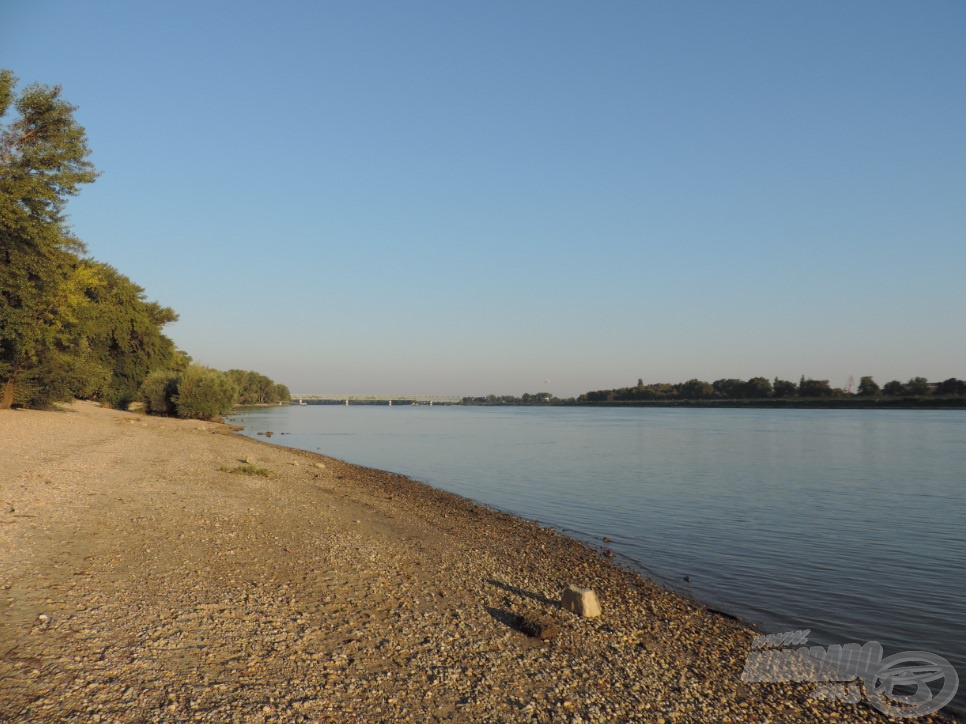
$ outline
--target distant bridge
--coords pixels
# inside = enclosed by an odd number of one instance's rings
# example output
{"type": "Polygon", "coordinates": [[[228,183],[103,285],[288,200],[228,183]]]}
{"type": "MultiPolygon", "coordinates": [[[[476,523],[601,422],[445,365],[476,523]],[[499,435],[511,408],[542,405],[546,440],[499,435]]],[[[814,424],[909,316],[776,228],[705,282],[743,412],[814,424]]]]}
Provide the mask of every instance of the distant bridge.
{"type": "Polygon", "coordinates": [[[341,402],[351,404],[380,404],[401,403],[434,404],[459,404],[462,398],[458,396],[401,395],[357,395],[335,394],[320,394],[298,395],[292,395],[293,402],[303,401],[307,404],[332,404],[341,402]]]}

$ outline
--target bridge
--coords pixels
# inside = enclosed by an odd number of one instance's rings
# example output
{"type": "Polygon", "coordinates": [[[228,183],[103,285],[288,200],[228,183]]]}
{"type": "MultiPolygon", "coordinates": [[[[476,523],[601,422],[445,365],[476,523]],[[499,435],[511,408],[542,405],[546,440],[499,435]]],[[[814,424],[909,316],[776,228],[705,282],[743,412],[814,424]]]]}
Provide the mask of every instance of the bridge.
{"type": "Polygon", "coordinates": [[[340,394],[308,394],[302,395],[296,394],[291,397],[295,405],[301,400],[307,404],[393,404],[441,404],[446,405],[459,404],[462,398],[458,396],[402,395],[362,395],[340,394]]]}

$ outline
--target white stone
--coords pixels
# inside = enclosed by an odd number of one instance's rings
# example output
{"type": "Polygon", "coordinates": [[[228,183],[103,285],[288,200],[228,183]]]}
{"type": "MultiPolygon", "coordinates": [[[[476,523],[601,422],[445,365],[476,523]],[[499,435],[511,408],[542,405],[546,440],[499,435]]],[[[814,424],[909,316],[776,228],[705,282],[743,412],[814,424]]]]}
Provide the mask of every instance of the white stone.
{"type": "Polygon", "coordinates": [[[581,616],[591,618],[601,615],[601,608],[595,593],[592,589],[570,585],[563,591],[561,599],[561,604],[564,609],[571,611],[581,616]]]}

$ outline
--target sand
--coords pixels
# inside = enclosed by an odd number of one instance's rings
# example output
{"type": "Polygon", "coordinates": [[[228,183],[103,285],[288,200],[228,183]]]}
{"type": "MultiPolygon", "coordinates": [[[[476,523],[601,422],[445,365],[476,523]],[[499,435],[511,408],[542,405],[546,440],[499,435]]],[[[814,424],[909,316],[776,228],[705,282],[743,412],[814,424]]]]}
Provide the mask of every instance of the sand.
{"type": "Polygon", "coordinates": [[[743,683],[740,676],[754,634],[745,624],[713,612],[616,565],[599,552],[549,530],[398,476],[238,436],[227,425],[149,417],[76,402],[57,412],[3,411],[0,419],[0,721],[152,722],[157,721],[518,721],[843,722],[888,720],[866,704],[819,700],[815,684],[743,683]],[[594,589],[604,612],[599,618],[583,618],[559,606],[562,590],[570,583],[594,589]],[[560,635],[545,641],[520,632],[518,615],[552,622],[560,635]],[[227,472],[248,460],[270,472],[266,477],[227,472]]]}

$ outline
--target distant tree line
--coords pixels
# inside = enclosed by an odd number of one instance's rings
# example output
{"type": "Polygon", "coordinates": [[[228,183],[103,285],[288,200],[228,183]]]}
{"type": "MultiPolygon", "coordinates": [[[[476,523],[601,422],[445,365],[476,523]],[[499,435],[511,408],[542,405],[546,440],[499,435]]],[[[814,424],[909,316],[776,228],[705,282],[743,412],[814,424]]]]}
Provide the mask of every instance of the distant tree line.
{"type": "Polygon", "coordinates": [[[539,392],[537,393],[525,393],[521,396],[503,395],[499,396],[491,394],[486,396],[474,397],[463,397],[461,403],[463,405],[499,405],[540,404],[553,404],[563,402],[560,399],[547,392],[539,392]]]}
{"type": "Polygon", "coordinates": [[[67,200],[98,175],[89,157],[85,130],[74,119],[75,108],[61,98],[61,88],[35,84],[15,93],[17,78],[8,70],[0,70],[0,341],[0,410],[16,406],[37,408],[78,397],[124,409],[137,399],[151,400],[150,412],[208,418],[228,411],[239,400],[274,401],[289,394],[287,389],[256,373],[233,370],[227,374],[196,365],[161,330],[178,318],[174,310],[147,299],[143,289],[111,266],[87,257],[85,246],[69,229],[64,211],[67,200]]]}
{"type": "Polygon", "coordinates": [[[237,405],[250,405],[288,403],[292,398],[288,387],[282,384],[278,384],[268,377],[257,372],[234,369],[226,371],[227,376],[236,386],[238,390],[237,405]]]}
{"type": "Polygon", "coordinates": [[[211,419],[231,411],[236,405],[253,404],[275,404],[291,402],[291,396],[287,387],[273,382],[270,378],[253,371],[233,370],[223,372],[210,368],[192,364],[180,370],[167,369],[154,371],[148,375],[141,387],[141,399],[148,414],[173,415],[184,418],[211,419]]]}
{"type": "Polygon", "coordinates": [[[777,378],[754,377],[747,380],[725,378],[710,382],[694,379],[679,383],[663,383],[645,384],[640,378],[635,386],[586,392],[575,398],[558,398],[547,392],[526,393],[521,396],[505,395],[492,395],[462,398],[462,405],[559,405],[649,402],[697,401],[805,400],[869,398],[876,397],[909,398],[966,398],[966,381],[952,378],[933,384],[922,377],[913,377],[905,383],[893,380],[880,387],[871,376],[862,376],[855,392],[832,387],[827,380],[815,380],[802,376],[798,383],[777,378]]]}
{"type": "Polygon", "coordinates": [[[888,396],[893,397],[959,396],[966,395],[966,382],[953,378],[937,383],[929,383],[924,377],[914,377],[907,382],[891,381],[880,388],[871,376],[862,376],[855,393],[831,386],[828,380],[815,380],[802,376],[797,384],[788,380],[755,377],[745,380],[730,378],[720,379],[710,383],[696,379],[674,384],[662,383],[645,385],[640,378],[636,386],[609,390],[601,390],[584,393],[577,398],[577,402],[602,402],[680,400],[731,400],[845,398],[855,395],[862,397],[888,396]]]}

